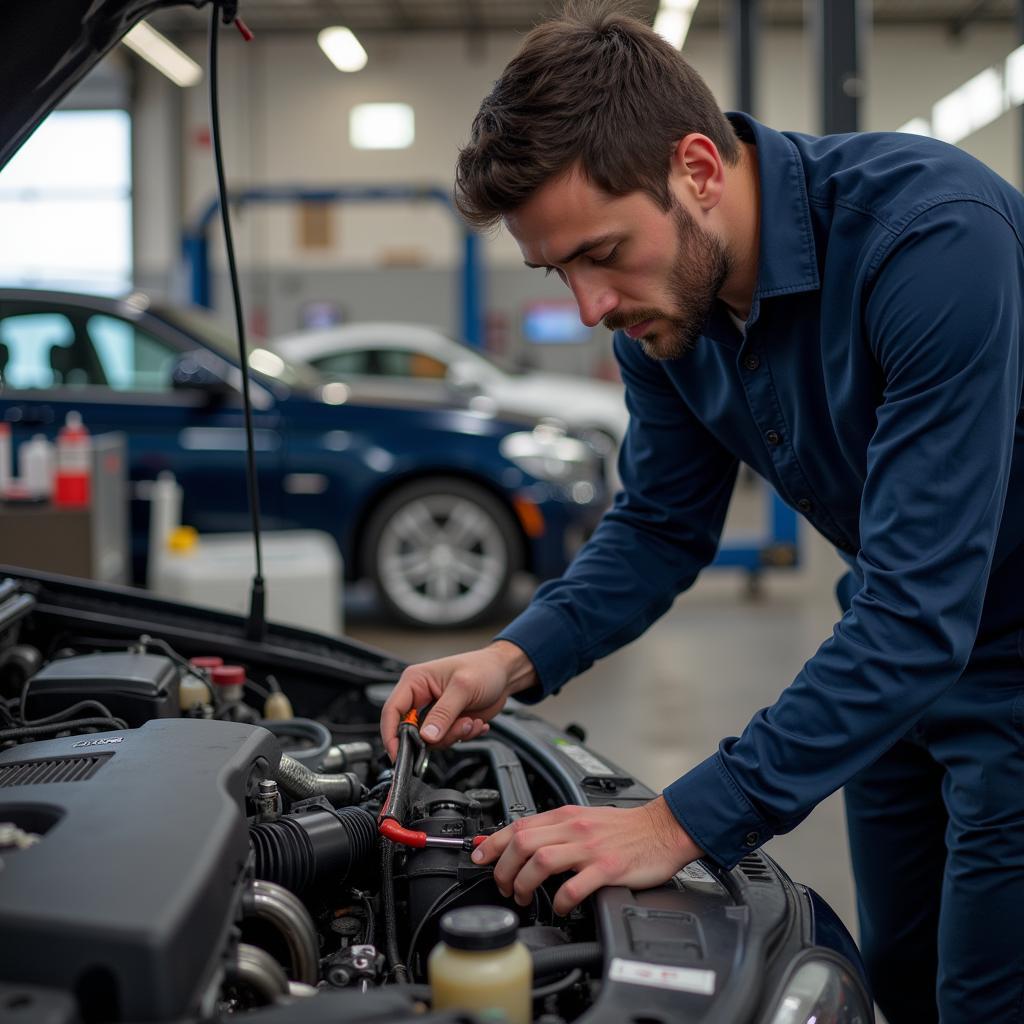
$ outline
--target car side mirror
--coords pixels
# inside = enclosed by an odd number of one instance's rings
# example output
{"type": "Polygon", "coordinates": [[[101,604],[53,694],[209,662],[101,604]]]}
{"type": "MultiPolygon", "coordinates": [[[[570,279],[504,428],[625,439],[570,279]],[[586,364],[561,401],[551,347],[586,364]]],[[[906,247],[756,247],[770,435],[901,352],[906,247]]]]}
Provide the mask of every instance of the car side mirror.
{"type": "Polygon", "coordinates": [[[176,390],[185,390],[203,393],[211,404],[224,400],[234,391],[218,372],[206,363],[198,351],[182,355],[174,364],[171,375],[172,387],[176,390]]]}

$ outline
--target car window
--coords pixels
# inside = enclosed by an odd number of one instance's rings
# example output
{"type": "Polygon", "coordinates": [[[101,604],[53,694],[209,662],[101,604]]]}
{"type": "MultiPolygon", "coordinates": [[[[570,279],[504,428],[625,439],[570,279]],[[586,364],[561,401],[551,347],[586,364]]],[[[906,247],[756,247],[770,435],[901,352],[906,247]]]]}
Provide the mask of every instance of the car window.
{"type": "Polygon", "coordinates": [[[441,379],[445,377],[447,370],[446,364],[433,356],[417,351],[388,348],[378,350],[374,353],[377,365],[377,373],[388,376],[410,377],[420,379],[441,379]]]}
{"type": "Polygon", "coordinates": [[[352,350],[331,354],[312,361],[312,365],[318,370],[326,374],[346,376],[351,375],[365,375],[373,373],[370,358],[370,353],[365,350],[352,350]]]}
{"type": "Polygon", "coordinates": [[[0,363],[6,362],[6,366],[0,366],[4,384],[11,389],[49,388],[61,384],[88,383],[87,374],[82,367],[74,368],[72,356],[75,338],[74,326],[65,314],[50,312],[39,312],[6,316],[0,323],[0,363]]]}
{"type": "Polygon", "coordinates": [[[126,320],[102,314],[94,314],[88,318],[86,327],[110,388],[121,391],[165,391],[171,389],[171,372],[179,352],[126,320]]]}

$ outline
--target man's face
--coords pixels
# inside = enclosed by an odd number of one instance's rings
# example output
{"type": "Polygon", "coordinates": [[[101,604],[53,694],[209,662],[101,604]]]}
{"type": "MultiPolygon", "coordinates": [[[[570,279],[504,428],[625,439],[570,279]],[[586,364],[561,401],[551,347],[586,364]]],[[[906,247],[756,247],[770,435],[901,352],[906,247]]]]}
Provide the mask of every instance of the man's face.
{"type": "Polygon", "coordinates": [[[574,295],[583,322],[590,327],[602,322],[610,329],[623,329],[641,345],[646,354],[655,359],[677,359],[696,343],[715,298],[732,269],[729,254],[719,237],[702,229],[678,201],[666,213],[646,193],[636,192],[620,197],[609,196],[576,171],[545,184],[521,207],[504,219],[529,265],[558,273],[574,295]]]}

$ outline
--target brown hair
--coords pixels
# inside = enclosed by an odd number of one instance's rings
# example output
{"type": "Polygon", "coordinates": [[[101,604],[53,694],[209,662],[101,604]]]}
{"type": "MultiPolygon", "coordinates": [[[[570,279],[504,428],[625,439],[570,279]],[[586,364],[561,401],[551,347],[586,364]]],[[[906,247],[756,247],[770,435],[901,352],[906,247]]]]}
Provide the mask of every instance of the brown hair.
{"type": "Polygon", "coordinates": [[[523,204],[542,185],[578,164],[588,179],[613,196],[644,190],[666,211],[672,206],[668,183],[669,157],[676,141],[695,131],[712,139],[726,163],[736,164],[740,152],[737,137],[702,78],[668,42],[617,5],[604,1],[569,4],[561,15],[534,27],[483,103],[472,124],[471,142],[459,151],[453,199],[462,216],[475,227],[490,227],[523,204]]]}

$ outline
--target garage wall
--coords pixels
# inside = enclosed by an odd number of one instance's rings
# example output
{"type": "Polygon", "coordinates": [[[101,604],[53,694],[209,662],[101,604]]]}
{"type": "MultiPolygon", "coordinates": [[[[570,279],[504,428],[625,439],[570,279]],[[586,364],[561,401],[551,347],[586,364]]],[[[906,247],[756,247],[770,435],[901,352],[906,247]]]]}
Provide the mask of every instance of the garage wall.
{"type": "MultiPolygon", "coordinates": [[[[363,40],[371,60],[357,75],[341,75],[325,60],[312,37],[259,38],[248,46],[227,32],[222,53],[222,111],[229,178],[234,184],[450,183],[452,164],[479,102],[518,45],[517,35],[490,35],[474,46],[462,35],[370,36],[363,40]],[[399,152],[358,152],[348,145],[346,117],[355,103],[392,100],[412,102],[417,116],[415,146],[399,152]]],[[[304,249],[299,242],[299,218],[295,207],[246,209],[236,220],[236,244],[250,294],[261,309],[261,323],[274,333],[296,327],[303,303],[317,298],[340,302],[347,317],[423,318],[454,330],[458,320],[452,271],[460,257],[459,230],[443,208],[414,204],[333,207],[331,214],[333,243],[326,249],[304,249]],[[384,277],[373,272],[380,267],[392,267],[384,277]]],[[[140,282],[161,291],[183,291],[176,275],[180,216],[193,219],[212,197],[214,182],[208,138],[206,86],[181,92],[146,68],[138,72],[137,266],[140,282]]],[[[1000,61],[1014,47],[1013,32],[997,27],[976,27],[955,42],[941,29],[876,29],[870,44],[864,128],[891,129],[928,112],[933,101],[988,65],[1000,61]]],[[[761,44],[761,119],[778,127],[811,131],[817,128],[817,92],[809,42],[801,31],[766,31],[761,44]]],[[[487,306],[512,323],[512,348],[522,350],[517,328],[523,297],[562,296],[561,286],[521,267],[518,249],[501,234],[485,243],[487,264],[502,273],[490,275],[487,306]]],[[[1011,113],[963,142],[964,147],[1011,180],[1019,181],[1017,117],[1011,113]]],[[[727,107],[732,95],[728,37],[721,32],[693,31],[684,51],[727,107]]],[[[592,357],[550,348],[525,354],[543,362],[597,363],[607,344],[601,338],[592,357]]],[[[205,41],[197,37],[185,46],[205,64],[205,41]]],[[[221,263],[216,240],[214,263],[221,263]]]]}

